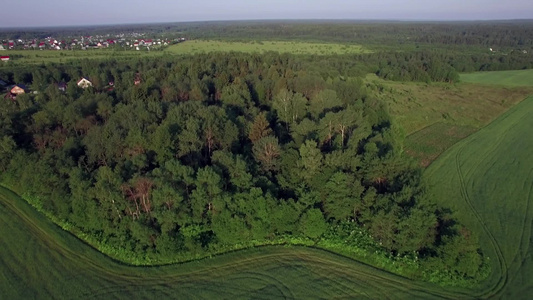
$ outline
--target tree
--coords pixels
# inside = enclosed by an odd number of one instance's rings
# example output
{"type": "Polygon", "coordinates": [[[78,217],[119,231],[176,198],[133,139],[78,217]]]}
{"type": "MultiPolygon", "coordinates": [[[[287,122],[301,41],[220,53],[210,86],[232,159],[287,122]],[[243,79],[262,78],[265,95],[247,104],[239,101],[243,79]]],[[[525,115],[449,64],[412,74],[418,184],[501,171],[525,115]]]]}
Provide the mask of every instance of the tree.
{"type": "Polygon", "coordinates": [[[314,239],[318,238],[325,232],[327,228],[327,224],[325,221],[321,211],[319,209],[313,208],[304,213],[299,222],[299,229],[302,234],[310,238],[314,239]]]}
{"type": "Polygon", "coordinates": [[[253,122],[248,136],[249,136],[250,140],[254,143],[262,138],[267,136],[271,134],[273,132],[272,131],[269,126],[271,126],[266,118],[266,114],[264,112],[259,114],[255,117],[254,122],[253,122]]]}
{"type": "Polygon", "coordinates": [[[15,142],[11,136],[3,136],[0,140],[0,171],[5,172],[10,161],[14,154],[15,149],[16,150],[17,146],[15,142]]]}
{"type": "Polygon", "coordinates": [[[320,170],[322,166],[322,162],[323,158],[321,151],[317,147],[317,143],[312,140],[307,140],[300,148],[300,160],[299,164],[302,172],[301,173],[302,178],[309,182],[320,170]]]}
{"type": "Polygon", "coordinates": [[[315,120],[319,119],[322,113],[327,112],[337,107],[342,107],[342,102],[337,96],[336,92],[333,90],[325,89],[316,94],[309,102],[309,110],[315,120]]]}
{"type": "Polygon", "coordinates": [[[272,105],[273,109],[277,111],[278,116],[282,122],[284,122],[288,129],[290,124],[293,124],[297,122],[301,119],[305,117],[306,111],[307,100],[302,94],[296,93],[291,92],[283,88],[275,97],[272,105]]]}
{"type": "Polygon", "coordinates": [[[140,218],[141,211],[149,215],[150,215],[152,209],[151,204],[150,196],[153,185],[153,181],[145,177],[141,177],[134,180],[132,184],[123,184],[121,188],[125,197],[134,204],[133,210],[129,207],[127,207],[127,213],[133,217],[133,219],[140,218]]]}
{"type": "Polygon", "coordinates": [[[357,180],[348,174],[341,172],[337,172],[329,179],[324,188],[325,192],[325,197],[323,205],[325,214],[327,217],[338,221],[344,220],[351,216],[355,219],[358,213],[361,209],[361,195],[363,191],[363,188],[357,180]]]}
{"type": "Polygon", "coordinates": [[[103,211],[107,215],[109,219],[121,219],[124,212],[125,206],[123,200],[124,199],[121,191],[122,179],[117,172],[114,172],[110,167],[102,166],[96,172],[96,181],[93,187],[89,190],[93,197],[98,200],[103,211]]]}
{"type": "Polygon", "coordinates": [[[369,227],[369,231],[373,237],[377,242],[386,249],[390,251],[397,249],[396,240],[396,232],[397,234],[399,220],[394,210],[387,211],[383,210],[379,210],[373,217],[369,227]]]}
{"type": "Polygon", "coordinates": [[[184,130],[179,134],[178,141],[178,157],[182,157],[196,153],[200,152],[203,144],[200,138],[200,128],[201,128],[199,120],[191,117],[186,122],[184,130]]]}
{"type": "Polygon", "coordinates": [[[281,154],[281,150],[277,138],[272,136],[266,136],[257,141],[253,146],[253,152],[255,160],[260,163],[263,170],[266,171],[275,171],[278,167],[278,159],[281,154]]]}

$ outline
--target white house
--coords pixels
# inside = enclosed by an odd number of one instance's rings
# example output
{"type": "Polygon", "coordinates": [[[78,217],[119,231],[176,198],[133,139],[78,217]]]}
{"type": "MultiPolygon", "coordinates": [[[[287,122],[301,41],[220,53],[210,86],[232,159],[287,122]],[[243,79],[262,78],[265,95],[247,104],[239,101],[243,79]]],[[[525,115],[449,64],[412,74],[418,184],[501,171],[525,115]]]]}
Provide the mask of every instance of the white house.
{"type": "Polygon", "coordinates": [[[90,87],[92,87],[92,82],[87,79],[87,78],[84,77],[80,79],[77,84],[78,86],[79,87],[84,89],[90,87]]]}

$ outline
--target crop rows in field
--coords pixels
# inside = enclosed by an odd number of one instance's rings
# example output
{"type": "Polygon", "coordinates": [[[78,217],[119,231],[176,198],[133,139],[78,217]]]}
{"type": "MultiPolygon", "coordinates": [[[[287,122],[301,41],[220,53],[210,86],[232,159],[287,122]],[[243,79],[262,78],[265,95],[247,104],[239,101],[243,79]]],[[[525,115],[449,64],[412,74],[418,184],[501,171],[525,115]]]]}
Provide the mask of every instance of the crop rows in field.
{"type": "Polygon", "coordinates": [[[531,243],[531,231],[533,224],[533,211],[530,203],[533,199],[533,163],[531,153],[533,141],[530,137],[533,126],[533,96],[514,107],[488,126],[461,142],[445,153],[427,169],[426,176],[431,185],[431,195],[441,203],[452,207],[462,221],[475,233],[479,234],[482,247],[493,263],[493,273],[485,285],[485,296],[509,298],[522,298],[533,289],[533,267],[531,243]]]}

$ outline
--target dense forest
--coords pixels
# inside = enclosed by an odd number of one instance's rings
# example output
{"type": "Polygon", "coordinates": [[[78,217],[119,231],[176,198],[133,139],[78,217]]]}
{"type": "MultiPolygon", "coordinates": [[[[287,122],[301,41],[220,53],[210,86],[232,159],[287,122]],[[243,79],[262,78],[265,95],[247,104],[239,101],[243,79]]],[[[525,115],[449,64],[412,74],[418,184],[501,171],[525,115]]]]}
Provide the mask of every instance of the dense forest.
{"type": "Polygon", "coordinates": [[[348,246],[410,259],[420,268],[416,277],[443,281],[479,280],[488,274],[475,236],[453,218],[453,214],[426,197],[426,184],[421,180],[421,170],[403,151],[403,136],[384,104],[375,99],[361,77],[369,71],[388,77],[409,62],[420,67],[424,58],[434,62],[418,69],[424,78],[412,78],[414,72],[408,71],[410,80],[455,81],[458,74],[451,65],[435,66],[439,56],[403,54],[386,56],[389,62],[382,66],[378,62],[387,61],[380,53],[365,57],[347,56],[318,61],[314,57],[268,54],[215,53],[188,57],[148,58],[137,61],[85,60],[77,64],[53,65],[0,71],[0,78],[26,83],[40,93],[19,95],[14,101],[6,99],[0,109],[0,167],[4,184],[36,200],[37,205],[63,222],[114,250],[124,260],[129,256],[139,260],[169,262],[218,253],[236,245],[265,244],[269,241],[298,238],[314,241],[340,241],[348,246]],[[89,78],[94,86],[82,90],[75,83],[82,76],[89,78]],[[70,82],[64,93],[56,87],[60,81],[70,82]]]}
{"type": "Polygon", "coordinates": [[[23,30],[15,28],[11,29],[7,28],[0,30],[0,39],[9,39],[44,38],[49,36],[66,37],[64,36],[78,37],[84,35],[107,35],[111,33],[132,34],[144,34],[165,37],[186,37],[190,39],[230,39],[246,41],[259,40],[297,40],[320,41],[364,44],[379,48],[386,47],[399,48],[410,45],[443,45],[481,47],[485,49],[492,47],[499,50],[506,49],[533,49],[533,22],[529,20],[450,22],[382,22],[343,20],[307,20],[265,21],[223,21],[150,24],[111,25],[64,28],[27,28],[23,30]]]}

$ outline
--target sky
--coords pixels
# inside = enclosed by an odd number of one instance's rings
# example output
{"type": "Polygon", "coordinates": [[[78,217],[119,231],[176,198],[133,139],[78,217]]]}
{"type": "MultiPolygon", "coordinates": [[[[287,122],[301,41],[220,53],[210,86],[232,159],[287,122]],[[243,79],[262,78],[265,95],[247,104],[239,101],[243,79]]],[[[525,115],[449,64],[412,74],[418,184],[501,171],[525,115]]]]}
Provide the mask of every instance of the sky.
{"type": "Polygon", "coordinates": [[[320,19],[427,20],[480,20],[503,19],[533,19],[533,0],[364,0],[268,0],[154,0],[17,0],[2,5],[2,13],[0,17],[0,27],[20,27],[109,24],[175,22],[193,21],[224,20],[285,19],[320,19]],[[13,10],[12,14],[8,12],[7,7],[13,10]]]}

